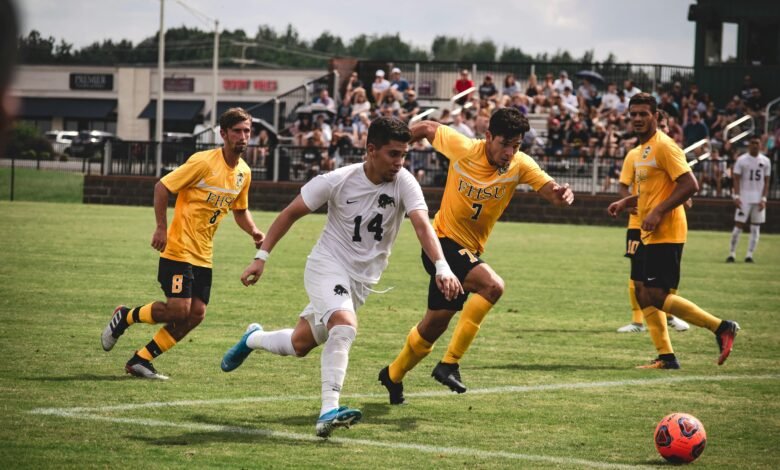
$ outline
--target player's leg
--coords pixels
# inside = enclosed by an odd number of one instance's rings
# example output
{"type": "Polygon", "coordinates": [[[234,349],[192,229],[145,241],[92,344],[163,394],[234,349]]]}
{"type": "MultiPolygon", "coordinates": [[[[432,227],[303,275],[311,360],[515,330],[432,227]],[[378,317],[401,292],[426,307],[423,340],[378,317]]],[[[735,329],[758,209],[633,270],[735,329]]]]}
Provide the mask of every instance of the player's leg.
{"type": "Polygon", "coordinates": [[[751,205],[750,214],[750,235],[747,253],[746,254],[745,262],[752,263],[753,261],[753,256],[758,244],[760,236],[760,227],[765,221],[765,216],[766,208],[759,210],[758,203],[754,205],[751,205]]]}
{"type": "Polygon", "coordinates": [[[729,256],[727,257],[726,262],[731,263],[735,262],[736,250],[740,236],[743,231],[748,218],[748,213],[740,208],[736,208],[734,218],[735,224],[731,235],[729,256]]]}
{"type": "Polygon", "coordinates": [[[660,273],[668,269],[666,260],[658,259],[657,246],[640,244],[636,252],[631,275],[636,287],[637,299],[641,308],[650,336],[658,355],[650,364],[638,368],[652,368],[675,369],[680,367],[674,354],[668,332],[665,312],[653,305],[654,296],[665,296],[668,291],[670,283],[660,273]]]}
{"type": "MultiPolygon", "coordinates": [[[[629,275],[628,294],[632,312],[632,316],[631,323],[617,329],[617,332],[625,333],[630,332],[644,332],[645,328],[643,324],[643,313],[636,296],[636,287],[633,281],[629,275]]],[[[624,256],[630,259],[632,273],[635,270],[634,266],[637,261],[635,259],[636,252],[641,242],[641,229],[627,229],[626,236],[626,249],[624,256]]]]}
{"type": "MultiPolygon", "coordinates": [[[[690,325],[682,319],[676,317],[671,314],[667,313],[667,326],[677,331],[681,332],[686,331],[690,329],[690,325]]],[[[677,289],[669,289],[669,294],[677,294],[677,289]]]]}

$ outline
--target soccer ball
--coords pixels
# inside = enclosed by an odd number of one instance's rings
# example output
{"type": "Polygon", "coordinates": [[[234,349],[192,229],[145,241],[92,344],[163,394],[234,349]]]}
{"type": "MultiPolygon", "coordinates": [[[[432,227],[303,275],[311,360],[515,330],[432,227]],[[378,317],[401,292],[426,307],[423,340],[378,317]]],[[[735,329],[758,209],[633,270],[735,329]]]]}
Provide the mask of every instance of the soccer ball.
{"type": "Polygon", "coordinates": [[[703,452],[706,445],[706,432],[700,421],[692,415],[684,413],[672,413],[661,420],[655,431],[654,438],[656,447],[661,456],[671,463],[688,463],[697,459],[703,452]]]}

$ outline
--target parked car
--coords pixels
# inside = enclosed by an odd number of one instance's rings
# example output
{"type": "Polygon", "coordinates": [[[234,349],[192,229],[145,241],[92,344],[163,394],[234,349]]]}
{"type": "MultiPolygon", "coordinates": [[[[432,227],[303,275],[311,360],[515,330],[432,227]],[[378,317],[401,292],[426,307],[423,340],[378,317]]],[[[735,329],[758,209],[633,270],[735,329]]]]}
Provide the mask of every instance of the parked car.
{"type": "Polygon", "coordinates": [[[70,131],[52,130],[45,133],[46,137],[52,145],[54,151],[56,154],[69,152],[68,151],[73,139],[78,135],[78,131],[70,131]]]}
{"type": "Polygon", "coordinates": [[[122,143],[121,139],[110,133],[102,131],[80,131],[73,139],[70,148],[65,152],[75,157],[86,158],[102,158],[106,142],[117,145],[122,143]]]}

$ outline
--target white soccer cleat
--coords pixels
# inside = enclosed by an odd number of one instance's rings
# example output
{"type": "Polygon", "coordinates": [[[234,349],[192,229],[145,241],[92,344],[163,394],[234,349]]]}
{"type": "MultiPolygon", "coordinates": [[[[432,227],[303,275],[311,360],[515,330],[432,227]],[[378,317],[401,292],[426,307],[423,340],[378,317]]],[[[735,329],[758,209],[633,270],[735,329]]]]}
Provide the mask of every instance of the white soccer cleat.
{"type": "Polygon", "coordinates": [[[143,359],[136,355],[126,364],[125,369],[128,374],[141,378],[159,380],[168,380],[169,377],[158,372],[152,364],[152,363],[143,359]]]}
{"type": "Polygon", "coordinates": [[[675,330],[680,332],[689,330],[690,327],[688,323],[683,320],[676,317],[672,317],[667,319],[667,325],[675,330]]]}
{"type": "Polygon", "coordinates": [[[646,330],[645,326],[643,325],[639,325],[632,323],[629,324],[624,326],[617,329],[616,331],[620,333],[636,333],[645,332],[646,330]]]}

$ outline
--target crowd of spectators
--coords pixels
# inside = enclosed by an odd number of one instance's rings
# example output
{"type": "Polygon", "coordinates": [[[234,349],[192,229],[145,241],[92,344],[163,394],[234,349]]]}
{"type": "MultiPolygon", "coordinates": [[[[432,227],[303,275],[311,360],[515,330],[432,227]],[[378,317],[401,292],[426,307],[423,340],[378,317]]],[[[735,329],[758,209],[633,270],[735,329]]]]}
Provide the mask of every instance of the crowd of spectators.
{"type": "MultiPolygon", "coordinates": [[[[492,74],[485,74],[477,85],[466,69],[459,72],[451,91],[454,99],[450,109],[440,109],[426,118],[436,120],[471,138],[484,138],[492,111],[502,107],[513,107],[534,118],[535,122],[547,122],[529,132],[523,143],[523,150],[535,157],[545,167],[564,164],[578,174],[587,172],[589,162],[596,157],[602,159],[603,191],[614,191],[614,174],[619,171],[623,156],[637,144],[637,137],[632,130],[628,112],[629,99],[641,91],[632,80],[604,83],[595,75],[580,75],[573,80],[565,70],[556,77],[549,72],[540,80],[532,73],[521,82],[514,74],[508,73],[497,83],[492,74]]],[[[301,115],[291,129],[294,145],[304,148],[303,161],[295,171],[308,177],[349,162],[349,156],[360,157],[369,123],[377,116],[395,116],[407,122],[426,109],[418,101],[416,92],[399,68],[393,67],[387,75],[383,69],[376,70],[373,82],[365,85],[355,72],[344,82],[339,103],[325,89],[320,90],[313,101],[321,112],[310,115],[301,115]]],[[[728,103],[716,103],[693,82],[685,86],[679,81],[663,84],[650,91],[668,117],[668,133],[683,149],[706,138],[708,143],[688,155],[690,160],[709,150],[712,156],[696,167],[697,175],[713,195],[721,196],[727,188],[729,161],[735,160],[737,150],[727,139],[724,132],[727,125],[745,115],[753,115],[758,130],[763,126],[763,101],[759,87],[747,75],[742,86],[728,103]]],[[[446,161],[430,157],[430,148],[423,142],[412,147],[407,163],[423,184],[436,184],[426,173],[446,168],[446,161]]],[[[775,144],[780,138],[780,128],[776,135],[764,136],[764,151],[775,152],[775,144]]]]}

